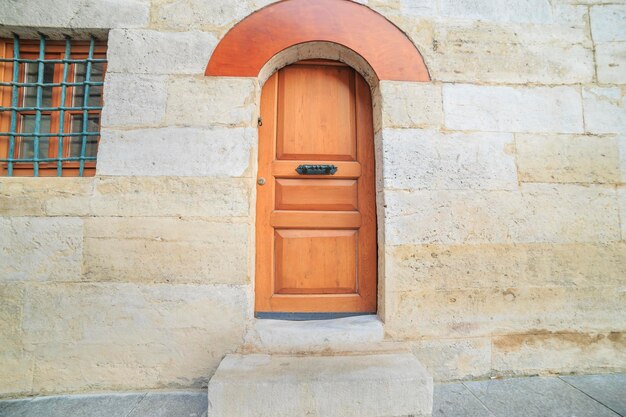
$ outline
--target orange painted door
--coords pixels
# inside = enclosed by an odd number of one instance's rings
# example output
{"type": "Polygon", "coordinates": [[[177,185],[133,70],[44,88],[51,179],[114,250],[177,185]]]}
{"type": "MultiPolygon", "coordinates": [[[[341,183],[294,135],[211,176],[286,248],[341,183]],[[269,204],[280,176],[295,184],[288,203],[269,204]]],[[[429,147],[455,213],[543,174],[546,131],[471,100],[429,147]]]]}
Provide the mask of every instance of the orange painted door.
{"type": "Polygon", "coordinates": [[[259,162],[257,186],[255,307],[257,312],[376,312],[377,261],[373,128],[370,90],[363,78],[350,67],[330,61],[303,61],[282,69],[273,75],[263,87],[261,103],[262,124],[259,128],[259,162]],[[325,172],[318,176],[312,169],[325,172]]]}

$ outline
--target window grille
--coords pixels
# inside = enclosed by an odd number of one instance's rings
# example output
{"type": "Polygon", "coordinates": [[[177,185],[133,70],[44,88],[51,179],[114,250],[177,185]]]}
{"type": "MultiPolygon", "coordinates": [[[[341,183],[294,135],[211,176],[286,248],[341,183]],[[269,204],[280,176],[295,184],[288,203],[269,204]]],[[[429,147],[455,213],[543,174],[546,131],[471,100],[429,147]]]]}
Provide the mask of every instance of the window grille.
{"type": "Polygon", "coordinates": [[[104,76],[106,69],[106,45],[92,38],[88,41],[75,41],[68,38],[63,41],[49,41],[42,35],[38,41],[20,40],[17,35],[11,39],[0,39],[0,176],[95,176],[97,149],[100,136],[100,118],[102,107],[102,93],[104,76]]]}

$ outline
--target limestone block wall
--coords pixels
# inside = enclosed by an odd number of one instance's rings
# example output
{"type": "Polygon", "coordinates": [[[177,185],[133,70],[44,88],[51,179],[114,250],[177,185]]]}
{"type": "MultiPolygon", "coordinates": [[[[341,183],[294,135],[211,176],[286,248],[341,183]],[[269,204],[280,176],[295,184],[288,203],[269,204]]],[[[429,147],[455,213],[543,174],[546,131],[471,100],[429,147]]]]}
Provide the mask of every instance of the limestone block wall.
{"type": "MultiPolygon", "coordinates": [[[[626,371],[626,31],[626,4],[618,0],[461,0],[360,0],[404,30],[424,56],[432,83],[381,82],[376,88],[380,276],[379,312],[389,339],[410,341],[416,354],[438,380],[517,374],[626,371]]],[[[253,314],[254,220],[258,104],[261,85],[256,78],[204,78],[204,68],[217,43],[233,25],[271,0],[69,0],[47,2],[7,0],[0,10],[0,36],[16,32],[27,38],[39,31],[55,36],[94,33],[108,38],[108,67],[97,173],[95,178],[0,178],[0,396],[61,392],[203,386],[225,354],[239,348],[253,314]]]]}

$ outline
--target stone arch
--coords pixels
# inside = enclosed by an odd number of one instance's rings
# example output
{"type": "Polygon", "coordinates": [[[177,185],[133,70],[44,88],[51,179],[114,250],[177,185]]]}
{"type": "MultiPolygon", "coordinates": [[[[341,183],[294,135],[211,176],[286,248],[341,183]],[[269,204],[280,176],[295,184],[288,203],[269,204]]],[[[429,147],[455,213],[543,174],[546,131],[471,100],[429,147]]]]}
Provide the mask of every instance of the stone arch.
{"type": "Polygon", "coordinates": [[[206,68],[205,76],[218,76],[257,77],[268,61],[279,52],[299,44],[310,42],[331,42],[348,48],[363,58],[371,67],[379,80],[408,81],[429,81],[430,77],[421,55],[407,36],[383,16],[364,6],[347,0],[284,0],[266,7],[252,14],[234,26],[218,44],[206,68]]]}

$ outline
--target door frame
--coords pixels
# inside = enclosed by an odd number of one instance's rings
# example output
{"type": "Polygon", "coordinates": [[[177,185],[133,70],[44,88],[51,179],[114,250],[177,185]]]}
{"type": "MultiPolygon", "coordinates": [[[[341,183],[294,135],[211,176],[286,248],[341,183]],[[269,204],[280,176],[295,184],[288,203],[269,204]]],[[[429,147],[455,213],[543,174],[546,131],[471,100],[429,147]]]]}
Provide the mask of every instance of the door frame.
{"type": "MultiPolygon", "coordinates": [[[[360,3],[341,0],[286,0],[270,4],[247,16],[229,30],[219,42],[210,58],[205,71],[205,76],[224,77],[236,77],[247,84],[251,78],[259,81],[255,93],[258,110],[261,86],[280,67],[305,59],[329,59],[344,62],[359,72],[370,86],[373,108],[376,175],[376,188],[378,263],[378,281],[377,302],[378,316],[384,321],[394,308],[386,308],[387,299],[392,304],[394,294],[385,287],[393,285],[392,279],[385,266],[385,216],[387,211],[384,201],[385,195],[382,174],[383,131],[382,112],[387,103],[382,98],[379,81],[431,82],[430,74],[418,49],[408,35],[381,14],[360,3]],[[388,46],[397,45],[397,49],[388,46]]],[[[252,172],[248,172],[251,192],[250,207],[249,268],[252,287],[255,281],[254,273],[255,257],[256,169],[252,168],[252,172]]],[[[248,311],[251,318],[254,313],[254,287],[249,293],[248,311]]],[[[242,93],[241,103],[249,102],[251,90],[242,93]]],[[[242,117],[241,123],[249,126],[250,120],[247,115],[242,117]]],[[[427,111],[428,101],[415,103],[427,111]]],[[[257,163],[257,154],[252,156],[253,165],[257,163]]],[[[388,97],[390,103],[396,97],[388,97]]]]}
{"type": "MultiPolygon", "coordinates": [[[[359,201],[359,212],[363,219],[359,231],[363,240],[358,246],[365,251],[357,256],[358,269],[359,273],[373,278],[360,281],[356,294],[339,294],[335,297],[326,295],[307,295],[305,301],[298,305],[298,313],[324,315],[326,310],[332,310],[331,315],[342,314],[372,314],[376,309],[377,304],[378,258],[376,209],[376,160],[374,152],[374,133],[372,97],[370,86],[360,73],[350,66],[336,61],[302,60],[295,64],[334,66],[335,62],[354,71],[352,90],[355,102],[354,113],[358,138],[356,145],[357,161],[369,161],[365,169],[359,173],[359,196],[365,198],[369,195],[374,199],[372,207],[366,199],[359,201]],[[343,300],[340,305],[337,296],[343,300]],[[359,111],[364,108],[368,111],[359,111]]],[[[274,264],[274,248],[275,230],[270,224],[260,223],[258,217],[255,221],[255,250],[254,267],[255,271],[254,304],[255,315],[284,314],[286,311],[276,311],[272,309],[288,309],[297,296],[274,294],[272,274],[271,268],[274,264]],[[258,247],[258,242],[272,242],[258,247]],[[263,275],[262,281],[257,275],[263,275]]],[[[263,177],[273,185],[272,178],[276,168],[271,166],[276,154],[276,131],[278,92],[281,84],[277,77],[283,67],[274,73],[263,86],[259,110],[265,109],[264,120],[257,131],[259,135],[257,178],[263,177]]],[[[258,195],[254,205],[256,215],[269,220],[274,209],[274,188],[264,188],[263,200],[261,204],[258,195]]],[[[340,174],[347,171],[340,169],[334,178],[354,178],[352,173],[340,174]]],[[[340,166],[343,162],[332,162],[340,166]]]]}

